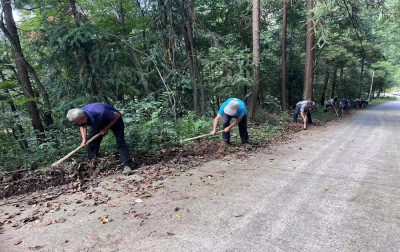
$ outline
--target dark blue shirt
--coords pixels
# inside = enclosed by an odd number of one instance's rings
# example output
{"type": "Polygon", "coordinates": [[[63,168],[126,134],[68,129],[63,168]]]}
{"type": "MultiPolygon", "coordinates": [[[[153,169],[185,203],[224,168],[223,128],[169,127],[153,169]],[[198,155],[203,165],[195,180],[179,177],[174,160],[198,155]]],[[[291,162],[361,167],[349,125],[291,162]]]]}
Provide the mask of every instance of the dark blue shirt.
{"type": "Polygon", "coordinates": [[[85,106],[81,108],[88,116],[88,121],[86,124],[80,125],[78,126],[88,125],[93,127],[102,129],[103,128],[109,124],[110,122],[114,120],[114,112],[121,114],[120,113],[120,112],[110,105],[102,103],[93,103],[85,106]]]}

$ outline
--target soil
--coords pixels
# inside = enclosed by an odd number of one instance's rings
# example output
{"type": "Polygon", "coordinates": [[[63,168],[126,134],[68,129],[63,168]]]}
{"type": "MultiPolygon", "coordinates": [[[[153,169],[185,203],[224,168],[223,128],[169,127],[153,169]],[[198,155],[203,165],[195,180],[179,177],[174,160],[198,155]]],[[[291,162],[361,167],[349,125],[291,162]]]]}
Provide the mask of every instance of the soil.
{"type": "MultiPolygon", "coordinates": [[[[0,199],[5,199],[11,202],[22,200],[16,196],[37,191],[43,191],[30,197],[23,199],[32,204],[45,200],[50,197],[55,197],[63,193],[69,194],[81,191],[85,191],[92,186],[96,186],[101,178],[110,175],[120,173],[122,169],[118,155],[115,152],[113,155],[89,161],[83,161],[79,162],[72,167],[67,163],[62,163],[56,169],[51,169],[47,167],[42,170],[34,171],[21,171],[8,174],[0,174],[0,199]]],[[[303,130],[301,123],[288,123],[284,130],[283,137],[273,138],[266,142],[259,142],[255,141],[251,146],[244,146],[240,144],[225,146],[220,142],[214,141],[200,141],[169,149],[164,149],[155,155],[147,155],[133,158],[132,166],[136,174],[146,174],[149,180],[161,180],[176,170],[182,171],[196,166],[201,162],[213,160],[220,158],[228,154],[236,152],[240,155],[246,155],[247,152],[254,151],[259,148],[263,148],[272,143],[288,141],[293,133],[303,130]]],[[[319,126],[325,125],[325,122],[315,122],[314,125],[319,126]]]]}

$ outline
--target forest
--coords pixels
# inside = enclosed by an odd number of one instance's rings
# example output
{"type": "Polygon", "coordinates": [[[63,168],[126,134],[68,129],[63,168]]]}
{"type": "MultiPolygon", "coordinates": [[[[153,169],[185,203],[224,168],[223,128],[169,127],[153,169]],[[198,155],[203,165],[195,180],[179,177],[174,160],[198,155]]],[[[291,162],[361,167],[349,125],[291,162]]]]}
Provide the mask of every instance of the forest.
{"type": "MultiPolygon", "coordinates": [[[[221,104],[230,97],[239,98],[246,103],[251,124],[266,132],[273,129],[271,121],[281,123],[286,121],[271,118],[290,118],[296,103],[302,100],[313,100],[318,105],[333,97],[355,100],[367,100],[372,87],[373,99],[400,87],[400,26],[400,1],[396,0],[159,0],[18,0],[1,0],[0,45],[0,172],[22,169],[35,170],[47,166],[78,146],[81,140],[78,128],[67,120],[66,114],[69,109],[81,107],[89,103],[100,102],[111,104],[123,114],[126,130],[126,139],[133,156],[147,155],[179,145],[180,139],[211,132],[213,120],[221,104]]],[[[114,137],[110,134],[103,140],[102,149],[106,154],[116,150],[114,137]]]]}

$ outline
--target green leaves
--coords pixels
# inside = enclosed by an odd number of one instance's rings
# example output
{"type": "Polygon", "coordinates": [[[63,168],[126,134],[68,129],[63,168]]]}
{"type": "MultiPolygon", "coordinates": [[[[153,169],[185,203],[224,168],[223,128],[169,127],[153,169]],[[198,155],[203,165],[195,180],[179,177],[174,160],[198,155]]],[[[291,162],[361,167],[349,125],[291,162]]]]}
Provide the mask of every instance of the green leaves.
{"type": "Polygon", "coordinates": [[[22,99],[16,100],[13,102],[17,105],[23,105],[27,102],[31,101],[35,101],[36,103],[37,99],[35,98],[24,98],[22,99]]]}
{"type": "Polygon", "coordinates": [[[10,89],[18,86],[18,82],[9,80],[5,80],[1,82],[0,83],[0,88],[3,89],[10,89]]]}

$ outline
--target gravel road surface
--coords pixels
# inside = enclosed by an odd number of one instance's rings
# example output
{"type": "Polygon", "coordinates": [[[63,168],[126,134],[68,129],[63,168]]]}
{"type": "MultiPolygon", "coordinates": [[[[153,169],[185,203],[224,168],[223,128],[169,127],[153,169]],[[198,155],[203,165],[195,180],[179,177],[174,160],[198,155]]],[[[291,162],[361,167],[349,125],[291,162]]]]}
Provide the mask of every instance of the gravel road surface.
{"type": "MultiPolygon", "coordinates": [[[[60,210],[47,213],[40,223],[30,222],[21,227],[10,227],[5,224],[0,239],[0,251],[175,251],[366,251],[400,251],[400,170],[399,161],[400,125],[400,100],[357,111],[353,116],[333,122],[323,127],[313,127],[295,134],[290,143],[283,143],[252,153],[246,158],[241,158],[240,153],[203,164],[198,168],[179,173],[163,181],[164,188],[158,190],[153,197],[138,200],[130,195],[113,196],[108,203],[99,205],[87,204],[83,193],[60,196],[57,201],[62,202],[60,210]],[[51,225],[42,226],[50,220],[51,225]]],[[[95,190],[99,191],[118,186],[117,180],[121,175],[104,179],[95,190]]],[[[18,209],[11,206],[1,206],[0,219],[6,213],[12,213],[18,209]]],[[[26,206],[26,212],[32,211],[32,206],[26,206]]]]}

